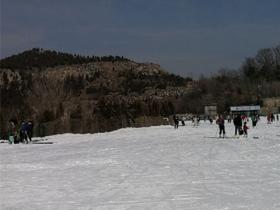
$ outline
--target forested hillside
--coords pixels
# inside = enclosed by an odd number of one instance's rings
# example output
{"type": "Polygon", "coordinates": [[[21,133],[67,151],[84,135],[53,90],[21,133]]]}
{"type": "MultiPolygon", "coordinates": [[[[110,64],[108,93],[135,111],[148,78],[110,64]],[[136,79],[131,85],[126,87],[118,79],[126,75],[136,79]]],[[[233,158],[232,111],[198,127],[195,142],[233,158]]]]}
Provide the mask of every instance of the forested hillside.
{"type": "Polygon", "coordinates": [[[7,135],[7,123],[9,119],[25,120],[29,119],[35,122],[37,135],[42,132],[40,127],[44,127],[43,134],[49,134],[70,132],[79,133],[91,133],[110,130],[130,126],[146,126],[167,123],[165,118],[177,113],[203,114],[205,104],[217,104],[219,113],[228,112],[230,106],[235,105],[262,104],[262,98],[280,96],[280,45],[274,48],[260,49],[255,56],[246,58],[240,68],[235,70],[222,69],[216,75],[209,77],[202,77],[197,80],[186,78],[166,72],[159,65],[150,63],[138,63],[119,56],[87,56],[75,55],[36,48],[1,60],[0,64],[1,68],[0,75],[1,105],[0,119],[1,123],[1,135],[7,135]]]}
{"type": "Polygon", "coordinates": [[[46,50],[33,49],[1,60],[0,84],[1,92],[1,134],[6,132],[7,123],[9,119],[26,120],[33,120],[39,133],[39,126],[44,128],[44,134],[49,134],[69,132],[79,133],[107,131],[128,126],[138,126],[157,125],[164,122],[163,117],[167,117],[176,112],[178,98],[190,91],[188,84],[193,80],[189,78],[184,78],[167,72],[161,69],[159,65],[148,63],[138,63],[117,56],[99,57],[94,56],[90,57],[78,56],[46,50]]]}

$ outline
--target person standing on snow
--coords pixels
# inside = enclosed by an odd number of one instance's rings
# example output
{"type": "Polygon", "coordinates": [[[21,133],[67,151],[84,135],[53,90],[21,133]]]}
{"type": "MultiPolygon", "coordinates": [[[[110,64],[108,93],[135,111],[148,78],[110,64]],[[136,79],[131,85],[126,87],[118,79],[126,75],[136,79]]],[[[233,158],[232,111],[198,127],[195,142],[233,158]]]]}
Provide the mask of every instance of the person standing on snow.
{"type": "Polygon", "coordinates": [[[27,128],[28,124],[23,120],[21,123],[20,128],[20,141],[23,143],[28,143],[27,134],[27,128]]]}
{"type": "Polygon", "coordinates": [[[246,131],[250,128],[248,127],[246,122],[244,122],[243,128],[244,136],[247,137],[248,136],[248,132],[246,131]]]}
{"type": "Polygon", "coordinates": [[[175,115],[173,115],[174,124],[174,128],[177,129],[179,125],[179,118],[175,115]]]}
{"type": "Polygon", "coordinates": [[[271,122],[271,114],[268,114],[267,117],[267,123],[270,124],[271,122]]]}
{"type": "Polygon", "coordinates": [[[212,117],[208,117],[210,124],[214,123],[213,122],[213,121],[212,117]]]}
{"type": "Polygon", "coordinates": [[[227,119],[228,123],[231,123],[231,116],[229,115],[227,115],[227,119]]]}
{"type": "Polygon", "coordinates": [[[33,133],[33,128],[34,126],[32,121],[30,121],[32,120],[28,121],[26,128],[26,132],[27,136],[28,137],[30,142],[32,141],[33,133]]]}
{"type": "Polygon", "coordinates": [[[221,135],[223,132],[223,139],[225,136],[225,132],[224,119],[222,115],[221,114],[217,120],[216,119],[216,124],[218,124],[219,128],[219,136],[221,139],[221,135]]]}
{"type": "Polygon", "coordinates": [[[185,126],[185,122],[183,121],[186,119],[182,118],[181,120],[182,126],[185,126]]]}
{"type": "Polygon", "coordinates": [[[238,133],[239,134],[241,130],[242,126],[242,119],[240,114],[239,114],[234,118],[234,122],[233,120],[235,128],[235,135],[236,137],[238,133]]]}
{"type": "Polygon", "coordinates": [[[254,113],[251,117],[252,125],[252,127],[255,127],[257,123],[258,120],[256,115],[254,113]]]}
{"type": "Polygon", "coordinates": [[[271,114],[271,122],[274,122],[275,121],[275,117],[274,114],[271,114]]]}
{"type": "Polygon", "coordinates": [[[199,120],[200,120],[198,116],[194,116],[193,119],[193,127],[200,125],[199,124],[199,120]]]}
{"type": "Polygon", "coordinates": [[[14,120],[10,120],[9,122],[8,129],[8,138],[9,144],[17,143],[17,135],[16,122],[14,120]]]}

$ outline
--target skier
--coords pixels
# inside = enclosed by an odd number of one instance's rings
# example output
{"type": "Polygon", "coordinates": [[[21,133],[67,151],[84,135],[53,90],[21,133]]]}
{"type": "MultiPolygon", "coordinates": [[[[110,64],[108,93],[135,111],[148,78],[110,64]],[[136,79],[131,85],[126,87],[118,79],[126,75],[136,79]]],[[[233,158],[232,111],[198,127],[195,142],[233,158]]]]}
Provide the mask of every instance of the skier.
{"type": "Polygon", "coordinates": [[[275,121],[275,117],[274,114],[271,114],[271,122],[274,122],[275,121]]]}
{"type": "Polygon", "coordinates": [[[185,126],[185,123],[183,117],[181,120],[182,126],[185,126]]]}
{"type": "Polygon", "coordinates": [[[34,126],[32,121],[29,121],[27,124],[26,130],[27,128],[26,132],[27,136],[28,137],[30,142],[32,141],[33,133],[33,128],[34,126]]]}
{"type": "Polygon", "coordinates": [[[223,139],[225,136],[225,132],[224,119],[222,115],[221,114],[217,120],[216,119],[216,124],[220,125],[219,126],[219,136],[221,139],[221,135],[223,132],[223,139]]]}
{"type": "Polygon", "coordinates": [[[279,120],[279,115],[277,113],[276,118],[278,122],[279,120]]]}
{"type": "Polygon", "coordinates": [[[214,123],[213,122],[213,121],[212,117],[209,117],[210,124],[214,123]]]}
{"type": "Polygon", "coordinates": [[[14,144],[12,143],[16,144],[17,142],[17,138],[16,140],[17,136],[16,123],[14,120],[10,120],[9,122],[8,131],[9,139],[8,137],[9,144],[14,144]]]}
{"type": "Polygon", "coordinates": [[[270,124],[271,122],[271,114],[268,114],[267,117],[267,123],[270,124]]]}
{"type": "Polygon", "coordinates": [[[228,123],[231,123],[231,116],[229,115],[227,115],[227,119],[228,123]]]}
{"type": "Polygon", "coordinates": [[[199,118],[197,116],[193,116],[193,121],[192,119],[193,123],[193,127],[200,125],[199,124],[199,118]]]}
{"type": "Polygon", "coordinates": [[[179,120],[177,116],[175,115],[173,115],[174,124],[174,128],[177,129],[179,125],[179,120]]]}
{"type": "Polygon", "coordinates": [[[28,143],[27,134],[27,128],[28,124],[23,120],[21,123],[20,130],[20,140],[22,143],[26,142],[24,143],[28,143]]]}
{"type": "Polygon", "coordinates": [[[243,133],[246,138],[248,136],[248,132],[246,131],[250,128],[248,127],[246,122],[244,122],[243,129],[243,133]]]}
{"type": "Polygon", "coordinates": [[[252,125],[252,127],[255,127],[257,123],[258,120],[256,115],[254,113],[251,117],[252,125]]]}
{"type": "Polygon", "coordinates": [[[240,114],[237,114],[239,115],[235,116],[234,120],[233,123],[234,121],[235,131],[235,135],[236,137],[238,132],[239,136],[240,134],[241,136],[240,131],[242,127],[242,119],[240,114]]]}

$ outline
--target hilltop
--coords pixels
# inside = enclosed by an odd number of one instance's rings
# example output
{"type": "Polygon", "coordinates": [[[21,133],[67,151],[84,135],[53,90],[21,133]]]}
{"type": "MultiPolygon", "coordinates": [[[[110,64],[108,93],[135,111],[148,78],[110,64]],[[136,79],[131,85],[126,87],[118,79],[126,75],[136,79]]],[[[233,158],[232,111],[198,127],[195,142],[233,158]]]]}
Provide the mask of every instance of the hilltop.
{"type": "Polygon", "coordinates": [[[53,67],[61,65],[85,64],[87,63],[105,61],[112,61],[110,62],[119,61],[130,61],[122,56],[111,56],[113,55],[105,56],[83,56],[78,54],[74,54],[59,52],[52,50],[48,50],[40,48],[32,48],[34,49],[27,50],[21,53],[0,60],[0,68],[6,68],[16,70],[28,70],[36,68],[43,69],[49,67],[53,67]]]}

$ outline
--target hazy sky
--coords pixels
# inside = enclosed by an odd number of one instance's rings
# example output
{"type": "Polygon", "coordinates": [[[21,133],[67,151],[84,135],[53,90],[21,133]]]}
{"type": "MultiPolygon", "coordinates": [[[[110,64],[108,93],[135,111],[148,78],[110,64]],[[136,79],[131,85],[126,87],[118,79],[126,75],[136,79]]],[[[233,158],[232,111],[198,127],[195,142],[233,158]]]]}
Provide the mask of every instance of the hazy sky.
{"type": "Polygon", "coordinates": [[[1,4],[1,58],[35,47],[39,47],[61,51],[86,55],[121,55],[142,62],[152,62],[160,64],[163,68],[171,72],[185,76],[193,75],[208,74],[216,71],[223,67],[232,69],[240,66],[246,56],[254,56],[258,49],[275,46],[280,43],[280,0],[275,0],[0,0],[1,4]]]}

